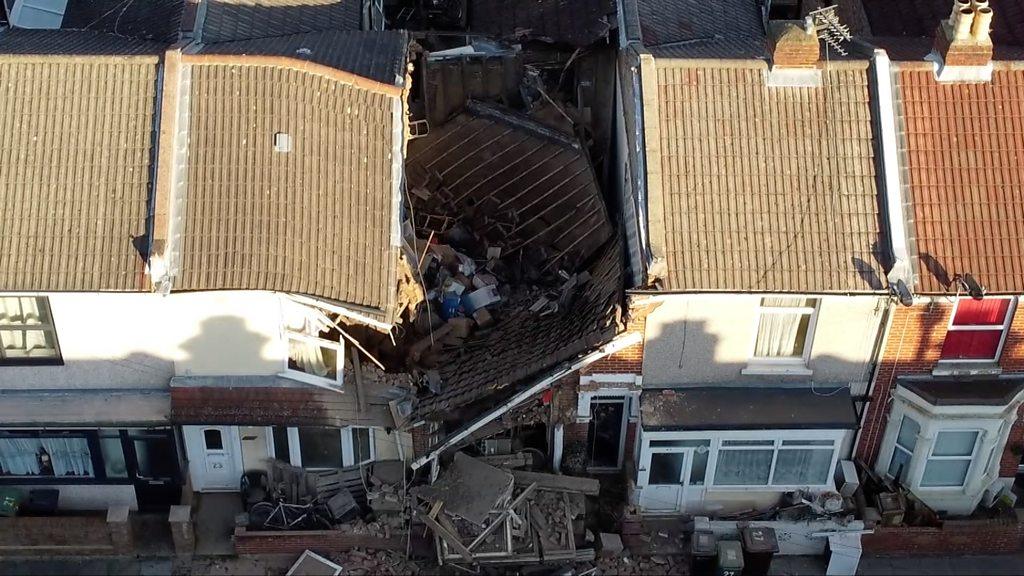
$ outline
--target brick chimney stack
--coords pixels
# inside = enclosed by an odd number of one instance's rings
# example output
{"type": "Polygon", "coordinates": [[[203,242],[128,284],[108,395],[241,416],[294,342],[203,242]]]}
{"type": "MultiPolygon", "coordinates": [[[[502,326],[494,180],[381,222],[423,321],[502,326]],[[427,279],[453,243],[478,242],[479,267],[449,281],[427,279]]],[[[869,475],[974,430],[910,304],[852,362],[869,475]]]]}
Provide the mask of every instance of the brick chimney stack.
{"type": "Polygon", "coordinates": [[[813,22],[787,21],[769,21],[769,27],[772,61],[773,67],[790,68],[815,68],[820,58],[820,48],[819,41],[813,22]]]}
{"type": "Polygon", "coordinates": [[[992,63],[993,47],[990,37],[990,30],[993,12],[988,5],[988,0],[955,0],[951,15],[948,19],[941,22],[936,32],[935,51],[942,59],[943,66],[960,67],[984,67],[992,63]]]}

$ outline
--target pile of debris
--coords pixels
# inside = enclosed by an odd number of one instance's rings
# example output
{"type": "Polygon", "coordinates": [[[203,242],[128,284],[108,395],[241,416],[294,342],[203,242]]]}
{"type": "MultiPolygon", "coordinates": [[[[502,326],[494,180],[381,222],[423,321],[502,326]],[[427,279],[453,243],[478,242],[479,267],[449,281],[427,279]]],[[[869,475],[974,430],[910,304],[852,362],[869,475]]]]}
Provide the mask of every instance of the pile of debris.
{"type": "Polygon", "coordinates": [[[433,485],[414,488],[412,492],[422,503],[416,509],[417,517],[434,532],[439,562],[461,564],[523,564],[558,561],[576,562],[595,560],[595,550],[587,544],[583,522],[586,510],[585,495],[596,495],[600,489],[597,480],[498,468],[460,452],[433,485]]]}
{"type": "MultiPolygon", "coordinates": [[[[463,225],[454,222],[441,233],[432,231],[423,239],[407,234],[408,243],[418,251],[418,266],[427,293],[412,328],[417,338],[406,350],[407,367],[422,370],[421,384],[437,395],[442,392],[441,377],[436,368],[451,351],[460,349],[474,333],[489,330],[500,320],[502,308],[506,306],[527,309],[536,316],[543,317],[567,310],[577,292],[591,279],[589,272],[571,273],[565,270],[546,270],[541,256],[531,257],[532,252],[523,252],[512,263],[502,259],[502,247],[488,245],[469,233],[463,225]],[[485,246],[480,251],[468,249],[473,245],[485,246]]],[[[426,196],[432,194],[423,188],[413,188],[413,193],[426,196]]]]}
{"type": "Polygon", "coordinates": [[[332,556],[331,560],[342,567],[342,574],[349,576],[376,575],[393,576],[418,574],[420,570],[419,566],[405,558],[403,553],[390,550],[365,550],[357,548],[332,556]]]}

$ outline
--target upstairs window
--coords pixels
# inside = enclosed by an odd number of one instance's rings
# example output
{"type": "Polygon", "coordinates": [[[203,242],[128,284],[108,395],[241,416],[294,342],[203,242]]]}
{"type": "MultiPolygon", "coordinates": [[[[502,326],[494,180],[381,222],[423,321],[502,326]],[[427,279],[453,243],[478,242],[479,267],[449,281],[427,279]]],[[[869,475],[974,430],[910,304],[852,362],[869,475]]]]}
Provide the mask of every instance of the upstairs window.
{"type": "Polygon", "coordinates": [[[757,362],[797,363],[801,364],[805,363],[812,339],[818,301],[815,299],[784,297],[761,298],[758,326],[752,359],[757,362]]]}
{"type": "Polygon", "coordinates": [[[980,300],[968,299],[959,299],[956,304],[941,351],[941,361],[959,361],[990,362],[998,360],[1006,333],[1012,317],[1013,300],[1009,298],[990,298],[980,300]]]}
{"type": "Polygon", "coordinates": [[[31,296],[0,296],[0,365],[46,365],[61,364],[61,359],[56,334],[47,298],[31,296]]]}
{"type": "Polygon", "coordinates": [[[285,367],[284,375],[313,384],[335,388],[343,387],[344,348],[341,343],[330,338],[329,332],[307,320],[302,330],[287,330],[285,335],[288,345],[288,356],[285,367]]]}

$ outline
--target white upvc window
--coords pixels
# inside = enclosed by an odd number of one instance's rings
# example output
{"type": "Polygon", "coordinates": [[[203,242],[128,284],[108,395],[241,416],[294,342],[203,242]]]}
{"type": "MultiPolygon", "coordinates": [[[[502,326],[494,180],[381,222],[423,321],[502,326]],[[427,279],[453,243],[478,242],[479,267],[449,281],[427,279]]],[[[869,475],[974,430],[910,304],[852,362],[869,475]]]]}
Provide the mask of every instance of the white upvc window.
{"type": "Polygon", "coordinates": [[[284,335],[287,345],[287,356],[284,362],[283,376],[313,384],[333,388],[341,388],[343,384],[345,353],[344,345],[340,342],[324,338],[324,334],[312,320],[306,320],[301,330],[286,328],[284,335]]]}
{"type": "Polygon", "coordinates": [[[268,450],[271,457],[287,462],[293,465],[315,470],[345,467],[367,463],[375,460],[375,430],[369,427],[351,426],[343,428],[323,427],[287,427],[271,426],[267,430],[268,450]]]}
{"type": "Polygon", "coordinates": [[[981,430],[944,430],[937,433],[929,455],[924,467],[920,483],[921,488],[958,488],[964,486],[978,447],[978,441],[982,434],[981,430]]]}
{"type": "Polygon", "coordinates": [[[720,440],[713,468],[712,482],[715,487],[743,487],[762,486],[766,487],[817,486],[828,485],[834,465],[836,450],[836,440],[808,439],[783,439],[761,440],[720,440]]]}
{"type": "Polygon", "coordinates": [[[751,372],[757,372],[756,367],[783,369],[802,369],[806,367],[811,349],[820,300],[813,298],[777,296],[761,298],[758,308],[757,320],[750,357],[751,372]]]}
{"type": "Polygon", "coordinates": [[[61,363],[61,356],[57,340],[56,332],[47,297],[43,296],[0,296],[0,366],[11,365],[49,365],[61,363]]]}
{"type": "Polygon", "coordinates": [[[903,416],[895,442],[894,449],[887,470],[887,476],[891,478],[898,478],[902,481],[905,481],[920,431],[920,425],[913,419],[908,416],[903,416]]]}
{"type": "Polygon", "coordinates": [[[986,297],[979,300],[968,298],[958,298],[947,327],[947,332],[941,351],[940,362],[989,363],[999,360],[1014,312],[1016,301],[1013,297],[986,297]]]}
{"type": "Polygon", "coordinates": [[[1019,399],[1012,400],[1007,406],[971,405],[932,405],[909,389],[899,385],[894,389],[889,419],[875,466],[876,472],[899,481],[936,509],[969,514],[982,492],[999,477],[999,461],[1016,417],[1019,399]]]}

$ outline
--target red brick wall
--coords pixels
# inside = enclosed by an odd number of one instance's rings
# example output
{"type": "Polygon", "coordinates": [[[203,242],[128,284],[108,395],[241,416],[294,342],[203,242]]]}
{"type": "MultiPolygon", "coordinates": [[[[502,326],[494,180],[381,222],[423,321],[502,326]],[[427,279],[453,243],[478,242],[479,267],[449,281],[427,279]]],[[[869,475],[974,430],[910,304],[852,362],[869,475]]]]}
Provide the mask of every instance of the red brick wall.
{"type": "MultiPolygon", "coordinates": [[[[857,457],[869,465],[875,462],[888,421],[887,417],[890,395],[898,376],[918,374],[926,375],[931,373],[939,359],[953,306],[953,302],[934,302],[927,304],[920,304],[910,307],[898,306],[894,308],[891,328],[879,363],[868,413],[864,421],[860,442],[857,449],[857,457]]],[[[1004,373],[1024,372],[1024,313],[1015,313],[1000,360],[1004,373]]],[[[1024,425],[1019,419],[1013,429],[1002,460],[1001,475],[1012,476],[1020,456],[1011,452],[1010,447],[1024,442],[1024,425]]]]}
{"type": "Polygon", "coordinates": [[[931,555],[947,555],[967,554],[976,555],[1014,553],[1024,550],[1024,525],[1015,520],[956,520],[945,522],[941,528],[923,527],[875,527],[874,533],[862,535],[862,546],[864,554],[887,556],[931,555]]]}
{"type": "MultiPolygon", "coordinates": [[[[582,375],[598,373],[611,373],[618,374],[623,373],[642,374],[644,346],[642,339],[641,342],[599,360],[581,371],[582,375]]],[[[658,306],[654,305],[641,308],[630,308],[629,313],[629,320],[626,328],[626,332],[638,332],[645,335],[646,317],[658,306]]]]}
{"type": "Polygon", "coordinates": [[[336,530],[328,531],[293,531],[287,532],[265,531],[248,531],[243,528],[236,528],[234,535],[234,546],[237,555],[254,554],[299,554],[308,549],[325,556],[329,556],[333,553],[348,551],[354,548],[405,550],[405,538],[401,535],[394,535],[390,538],[381,538],[370,535],[359,535],[336,530]]]}

